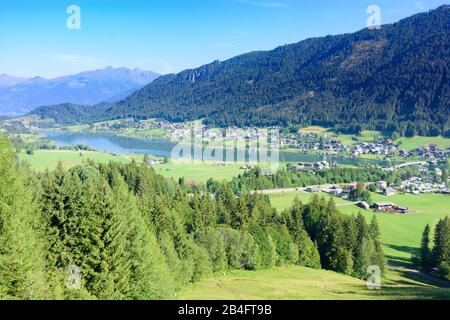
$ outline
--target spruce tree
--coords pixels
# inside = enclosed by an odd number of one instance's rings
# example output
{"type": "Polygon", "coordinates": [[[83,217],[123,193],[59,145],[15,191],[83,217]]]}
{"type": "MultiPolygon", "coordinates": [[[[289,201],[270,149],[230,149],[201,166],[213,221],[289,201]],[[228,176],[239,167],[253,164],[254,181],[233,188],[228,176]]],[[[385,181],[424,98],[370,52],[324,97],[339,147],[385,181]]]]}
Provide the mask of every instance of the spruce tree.
{"type": "Polygon", "coordinates": [[[120,283],[119,281],[127,277],[128,283],[127,290],[125,291],[127,299],[138,299],[142,300],[168,298],[172,296],[174,292],[175,286],[173,274],[169,270],[166,260],[157,242],[154,234],[148,228],[141,213],[138,208],[134,195],[129,192],[124,181],[121,177],[116,177],[117,184],[113,187],[114,203],[114,212],[123,224],[125,237],[117,240],[121,240],[121,247],[116,246],[110,249],[111,256],[107,259],[116,258],[112,270],[117,272],[115,280],[116,286],[120,283]],[[127,254],[124,256],[123,248],[127,254]]]}
{"type": "Polygon", "coordinates": [[[449,271],[450,267],[450,221],[448,216],[445,218],[440,220],[436,226],[435,230],[435,234],[434,245],[432,253],[433,259],[433,266],[438,268],[441,276],[445,277],[449,277],[450,275],[449,271]]]}
{"type": "Polygon", "coordinates": [[[55,298],[52,288],[47,267],[43,227],[39,218],[38,208],[29,191],[25,186],[24,179],[21,172],[17,170],[12,147],[6,139],[0,137],[0,299],[46,299],[55,298]]]}
{"type": "Polygon", "coordinates": [[[423,232],[422,236],[420,252],[420,265],[424,271],[428,271],[431,265],[430,238],[430,226],[427,224],[423,232]]]}
{"type": "Polygon", "coordinates": [[[385,271],[385,265],[386,263],[384,254],[382,250],[381,241],[380,239],[381,235],[378,224],[377,217],[374,215],[369,226],[369,233],[374,246],[374,250],[373,255],[371,258],[371,264],[379,267],[382,273],[386,272],[385,271]]]}

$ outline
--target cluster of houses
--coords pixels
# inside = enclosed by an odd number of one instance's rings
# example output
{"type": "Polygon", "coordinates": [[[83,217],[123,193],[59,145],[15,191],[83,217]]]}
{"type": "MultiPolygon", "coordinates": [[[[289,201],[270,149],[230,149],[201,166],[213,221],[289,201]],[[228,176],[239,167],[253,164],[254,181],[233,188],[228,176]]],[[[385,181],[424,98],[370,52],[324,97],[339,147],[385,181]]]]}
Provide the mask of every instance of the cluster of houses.
{"type": "MultiPolygon", "coordinates": [[[[366,210],[372,210],[376,212],[383,213],[409,214],[410,212],[409,208],[404,206],[399,206],[393,203],[388,202],[384,202],[374,203],[371,205],[364,201],[360,201],[356,204],[360,207],[366,210]]],[[[342,187],[339,185],[329,185],[325,187],[321,187],[317,186],[311,187],[306,188],[305,191],[313,193],[324,192],[340,198],[347,199],[352,191],[356,189],[358,183],[352,183],[346,185],[342,187]]],[[[381,182],[376,184],[384,187],[386,183],[381,182]]]]}
{"type": "Polygon", "coordinates": [[[318,161],[320,162],[308,163],[301,162],[294,166],[294,169],[297,171],[322,171],[326,170],[330,168],[330,164],[326,161],[318,161]]]}
{"type": "Polygon", "coordinates": [[[407,180],[403,181],[399,188],[402,192],[414,194],[437,193],[450,194],[450,190],[445,183],[429,182],[423,180],[425,179],[418,177],[412,177],[407,180]]]}
{"type": "Polygon", "coordinates": [[[283,137],[281,140],[281,145],[286,146],[293,149],[297,149],[315,151],[326,151],[332,153],[338,153],[347,152],[348,147],[341,143],[338,139],[330,138],[321,138],[317,135],[312,133],[301,133],[299,134],[292,134],[287,137],[283,137]]]}
{"type": "Polygon", "coordinates": [[[344,153],[354,157],[365,155],[376,155],[389,157],[395,155],[405,158],[414,158],[433,159],[444,160],[450,157],[450,148],[443,150],[439,148],[437,144],[431,144],[427,147],[419,147],[411,151],[408,151],[402,148],[391,139],[382,136],[373,142],[358,142],[352,146],[348,146],[341,143],[338,139],[334,138],[321,137],[313,133],[300,133],[284,135],[281,140],[281,145],[296,149],[315,151],[324,151],[332,153],[344,153]]]}
{"type": "Polygon", "coordinates": [[[449,157],[450,155],[450,147],[445,150],[440,149],[437,144],[431,144],[427,147],[420,147],[416,148],[410,152],[410,155],[427,159],[445,159],[449,157]]]}
{"type": "Polygon", "coordinates": [[[309,187],[304,190],[307,192],[315,193],[318,192],[322,192],[327,193],[334,196],[339,197],[343,199],[348,199],[349,195],[353,191],[357,188],[357,183],[351,183],[344,186],[338,185],[340,184],[331,185],[316,187],[309,187]]]}
{"type": "Polygon", "coordinates": [[[364,142],[360,142],[355,145],[351,148],[351,155],[356,157],[362,155],[382,155],[387,156],[398,152],[399,151],[398,147],[394,144],[392,140],[384,138],[379,138],[376,142],[372,143],[364,142]]]}
{"type": "Polygon", "coordinates": [[[204,125],[194,128],[190,127],[180,128],[173,130],[169,129],[168,131],[173,137],[177,138],[181,138],[192,137],[202,139],[213,139],[222,138],[228,141],[243,141],[246,139],[265,139],[269,144],[272,140],[268,138],[268,134],[266,130],[263,130],[255,128],[244,128],[242,129],[233,127],[225,129],[209,129],[204,125]]]}
{"type": "Polygon", "coordinates": [[[186,129],[193,124],[186,122],[177,123],[173,123],[166,121],[145,120],[141,120],[130,118],[124,119],[104,122],[98,123],[91,125],[91,130],[101,131],[118,130],[131,129],[129,128],[140,129],[164,129],[170,132],[180,129],[186,129]]]}
{"type": "Polygon", "coordinates": [[[403,181],[400,186],[389,186],[385,181],[380,181],[376,183],[378,189],[386,196],[391,196],[397,194],[397,192],[414,194],[414,195],[431,193],[435,193],[450,194],[450,190],[445,183],[441,182],[431,182],[427,181],[423,178],[417,177],[412,177],[408,179],[403,181]]]}
{"type": "Polygon", "coordinates": [[[376,184],[377,189],[385,196],[392,196],[396,194],[397,193],[396,189],[388,185],[389,184],[385,181],[377,181],[376,184]]]}

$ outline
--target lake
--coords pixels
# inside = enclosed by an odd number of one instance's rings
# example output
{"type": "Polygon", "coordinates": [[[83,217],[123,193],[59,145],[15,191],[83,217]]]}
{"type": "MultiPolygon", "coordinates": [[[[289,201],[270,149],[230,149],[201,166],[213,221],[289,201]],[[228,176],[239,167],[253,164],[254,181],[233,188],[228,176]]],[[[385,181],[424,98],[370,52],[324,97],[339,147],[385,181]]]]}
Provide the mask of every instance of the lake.
{"type": "MultiPolygon", "coordinates": [[[[169,140],[158,138],[134,138],[103,134],[75,132],[45,132],[46,137],[41,139],[48,140],[59,147],[78,145],[86,145],[98,151],[104,151],[109,153],[126,154],[147,154],[159,157],[171,157],[172,151],[177,144],[169,140]]],[[[389,164],[386,161],[367,159],[354,158],[342,156],[325,156],[317,154],[307,154],[299,152],[280,151],[280,160],[284,162],[315,162],[325,160],[331,163],[360,166],[375,165],[385,166],[389,164]]],[[[395,165],[397,164],[394,160],[390,165],[395,165]]]]}

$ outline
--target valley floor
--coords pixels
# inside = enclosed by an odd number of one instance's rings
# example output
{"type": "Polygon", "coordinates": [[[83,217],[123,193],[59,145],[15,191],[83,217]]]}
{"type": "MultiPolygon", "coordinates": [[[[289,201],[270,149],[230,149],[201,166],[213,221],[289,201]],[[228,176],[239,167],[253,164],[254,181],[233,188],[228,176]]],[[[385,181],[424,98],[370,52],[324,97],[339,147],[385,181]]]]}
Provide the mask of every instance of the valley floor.
{"type": "MultiPolygon", "coordinates": [[[[450,198],[448,195],[436,194],[425,194],[419,195],[403,194],[399,194],[389,197],[373,193],[372,198],[374,202],[392,202],[398,205],[406,206],[412,211],[411,214],[404,215],[385,213],[380,213],[376,214],[371,210],[365,210],[350,202],[342,199],[333,197],[339,210],[346,214],[355,215],[361,212],[369,222],[375,214],[376,215],[381,231],[381,239],[384,251],[389,262],[400,265],[410,265],[412,254],[417,253],[420,246],[421,235],[426,225],[434,226],[438,220],[450,214],[450,198]]],[[[289,208],[296,197],[304,203],[308,203],[313,194],[300,191],[295,192],[273,193],[269,195],[272,205],[279,210],[283,210],[289,208]]],[[[332,196],[324,193],[319,193],[319,195],[328,198],[332,196]]]]}

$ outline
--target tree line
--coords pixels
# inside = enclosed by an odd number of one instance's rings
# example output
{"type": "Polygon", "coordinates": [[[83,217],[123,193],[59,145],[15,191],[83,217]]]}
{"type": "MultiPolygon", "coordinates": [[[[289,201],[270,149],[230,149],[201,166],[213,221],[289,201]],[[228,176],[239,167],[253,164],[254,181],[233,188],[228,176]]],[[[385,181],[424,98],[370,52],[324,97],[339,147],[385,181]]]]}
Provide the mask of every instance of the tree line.
{"type": "MultiPolygon", "coordinates": [[[[242,192],[250,192],[256,190],[262,190],[273,189],[302,187],[327,184],[343,184],[356,182],[368,182],[385,181],[391,184],[400,185],[402,181],[410,177],[418,174],[416,168],[407,168],[396,171],[386,171],[376,167],[366,168],[333,168],[321,171],[310,172],[308,171],[298,171],[293,164],[287,164],[286,168],[282,168],[273,174],[269,175],[265,175],[263,169],[258,167],[248,170],[234,178],[228,184],[235,193],[242,192]]],[[[211,178],[206,182],[206,189],[212,193],[216,192],[221,183],[211,178]]]]}
{"type": "Polygon", "coordinates": [[[427,225],[423,231],[420,251],[418,255],[414,257],[415,263],[425,272],[429,273],[431,272],[450,280],[450,220],[448,216],[443,219],[440,219],[436,225],[434,231],[434,238],[432,237],[432,233],[430,225],[427,225]]]}

